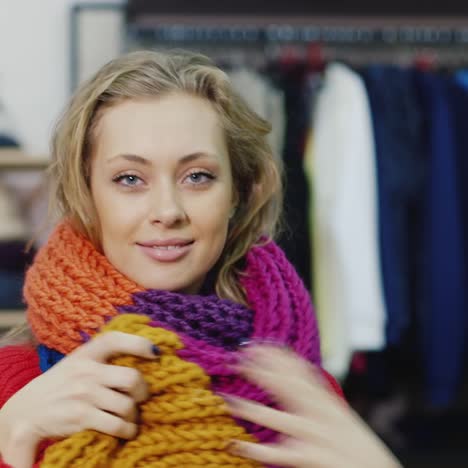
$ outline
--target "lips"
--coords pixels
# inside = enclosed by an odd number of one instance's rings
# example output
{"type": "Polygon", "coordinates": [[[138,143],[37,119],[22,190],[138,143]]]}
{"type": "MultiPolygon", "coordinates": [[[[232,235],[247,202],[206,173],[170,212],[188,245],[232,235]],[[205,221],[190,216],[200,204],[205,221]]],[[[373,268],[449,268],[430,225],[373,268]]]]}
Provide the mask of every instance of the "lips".
{"type": "Polygon", "coordinates": [[[162,240],[160,239],[143,242],[137,244],[146,247],[181,247],[193,243],[193,239],[179,238],[174,238],[170,239],[162,240]]]}
{"type": "Polygon", "coordinates": [[[155,261],[164,263],[177,262],[186,256],[192,249],[194,241],[183,239],[171,239],[169,240],[161,240],[142,243],[138,243],[137,245],[146,256],[155,261]]]}
{"type": "Polygon", "coordinates": [[[179,249],[185,245],[169,245],[167,246],[152,246],[151,248],[155,249],[166,250],[174,250],[179,249]]]}

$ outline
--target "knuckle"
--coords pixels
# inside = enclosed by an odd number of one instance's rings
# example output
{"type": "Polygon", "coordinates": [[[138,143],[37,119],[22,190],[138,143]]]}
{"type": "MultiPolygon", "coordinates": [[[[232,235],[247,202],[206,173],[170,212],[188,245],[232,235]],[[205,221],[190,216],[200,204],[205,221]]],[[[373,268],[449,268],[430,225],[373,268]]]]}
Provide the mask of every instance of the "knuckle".
{"type": "MultiPolygon", "coordinates": [[[[94,368],[91,362],[86,359],[82,359],[77,357],[70,362],[71,370],[72,376],[73,374],[73,379],[86,379],[90,377],[93,373],[94,368]]],[[[84,385],[84,383],[81,384],[84,385]]]]}
{"type": "Polygon", "coordinates": [[[89,396],[89,393],[88,386],[82,381],[78,382],[74,382],[74,383],[71,389],[71,398],[74,400],[78,400],[83,401],[87,400],[89,396]]]}
{"type": "Polygon", "coordinates": [[[104,345],[108,347],[116,347],[116,349],[121,348],[122,350],[126,350],[134,348],[137,349],[141,347],[146,346],[149,341],[145,338],[128,333],[113,330],[105,333],[99,336],[99,339],[103,341],[104,345]]]}
{"type": "Polygon", "coordinates": [[[123,381],[124,386],[128,389],[134,389],[140,385],[141,385],[143,381],[140,372],[137,370],[132,368],[128,368],[124,370],[123,381]]]}
{"type": "Polygon", "coordinates": [[[97,338],[101,344],[107,347],[111,346],[119,340],[119,335],[122,333],[115,331],[109,331],[105,333],[104,333],[97,338]]]}
{"type": "Polygon", "coordinates": [[[129,347],[134,350],[135,353],[140,354],[147,354],[150,349],[151,349],[152,343],[151,341],[146,338],[140,336],[134,335],[127,335],[126,339],[129,347]]]}
{"type": "Polygon", "coordinates": [[[85,405],[76,405],[73,411],[69,413],[70,417],[70,422],[75,426],[80,428],[84,427],[84,425],[88,418],[88,415],[89,411],[87,406],[85,405]]]}

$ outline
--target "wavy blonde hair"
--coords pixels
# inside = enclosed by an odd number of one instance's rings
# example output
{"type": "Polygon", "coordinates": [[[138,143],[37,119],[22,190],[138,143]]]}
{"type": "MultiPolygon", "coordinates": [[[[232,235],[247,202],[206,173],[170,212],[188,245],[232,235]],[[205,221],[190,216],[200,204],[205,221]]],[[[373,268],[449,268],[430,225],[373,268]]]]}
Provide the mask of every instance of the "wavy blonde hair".
{"type": "MultiPolygon", "coordinates": [[[[214,285],[218,296],[246,304],[245,294],[240,285],[239,276],[242,271],[242,260],[251,247],[261,242],[262,238],[274,238],[279,230],[282,205],[282,176],[266,138],[272,126],[253,111],[234,91],[227,75],[203,55],[180,51],[166,53],[151,51],[140,51],[127,54],[113,60],[104,66],[91,78],[79,87],[56,125],[51,144],[52,160],[49,168],[50,190],[50,217],[55,220],[68,219],[76,229],[83,233],[100,249],[99,225],[91,194],[89,181],[92,152],[96,141],[96,131],[100,118],[107,109],[127,99],[153,98],[176,92],[188,93],[205,99],[212,103],[218,114],[224,131],[231,165],[237,206],[234,216],[231,220],[225,247],[215,269],[214,285]]],[[[12,338],[18,334],[9,334],[12,338]]]]}

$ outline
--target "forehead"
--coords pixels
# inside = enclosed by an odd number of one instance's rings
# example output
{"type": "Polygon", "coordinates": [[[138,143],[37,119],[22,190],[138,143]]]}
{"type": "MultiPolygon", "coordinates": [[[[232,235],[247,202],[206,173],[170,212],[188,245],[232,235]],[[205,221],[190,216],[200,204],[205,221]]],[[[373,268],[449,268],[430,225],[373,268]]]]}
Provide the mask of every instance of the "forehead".
{"type": "Polygon", "coordinates": [[[128,153],[149,156],[153,154],[178,157],[196,151],[227,155],[225,139],[219,116],[212,104],[208,100],[183,93],[176,93],[156,98],[128,99],[105,110],[100,119],[96,131],[96,151],[106,157],[111,157],[117,153],[128,153]]]}

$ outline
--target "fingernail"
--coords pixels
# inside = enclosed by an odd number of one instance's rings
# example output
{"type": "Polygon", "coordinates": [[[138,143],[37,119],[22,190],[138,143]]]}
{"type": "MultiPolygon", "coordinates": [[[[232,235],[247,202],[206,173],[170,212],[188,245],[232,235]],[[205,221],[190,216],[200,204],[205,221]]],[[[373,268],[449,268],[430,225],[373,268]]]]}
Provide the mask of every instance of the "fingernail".
{"type": "Polygon", "coordinates": [[[228,442],[227,450],[228,452],[234,455],[241,455],[239,446],[237,442],[238,441],[232,440],[228,442]]]}
{"type": "Polygon", "coordinates": [[[285,349],[288,349],[289,347],[286,343],[272,339],[264,339],[266,340],[262,340],[261,344],[263,344],[269,346],[285,349]]]}
{"type": "Polygon", "coordinates": [[[243,347],[242,348],[256,345],[260,346],[264,345],[269,346],[273,346],[283,348],[287,348],[288,346],[283,342],[278,341],[270,338],[256,338],[254,339],[242,339],[239,343],[239,347],[243,347]]]}
{"type": "Polygon", "coordinates": [[[151,349],[153,354],[156,356],[160,356],[161,354],[161,350],[157,345],[153,344],[151,349]]]}
{"type": "Polygon", "coordinates": [[[249,339],[242,339],[241,341],[240,339],[238,346],[241,347],[246,347],[254,343],[253,342],[253,341],[249,339]]]}

